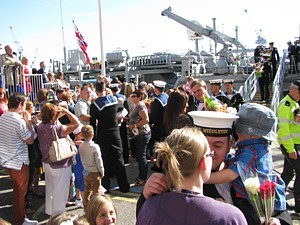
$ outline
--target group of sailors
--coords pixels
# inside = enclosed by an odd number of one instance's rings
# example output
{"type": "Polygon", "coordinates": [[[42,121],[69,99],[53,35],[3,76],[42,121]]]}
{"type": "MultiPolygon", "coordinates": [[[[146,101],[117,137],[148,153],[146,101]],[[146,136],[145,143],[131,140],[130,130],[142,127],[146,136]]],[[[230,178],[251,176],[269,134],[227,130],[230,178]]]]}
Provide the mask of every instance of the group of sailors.
{"type": "Polygon", "coordinates": [[[295,41],[293,43],[290,41],[287,42],[288,48],[288,57],[290,61],[290,67],[289,72],[292,73],[298,73],[300,68],[298,68],[298,64],[300,61],[300,49],[299,40],[295,41]]]}

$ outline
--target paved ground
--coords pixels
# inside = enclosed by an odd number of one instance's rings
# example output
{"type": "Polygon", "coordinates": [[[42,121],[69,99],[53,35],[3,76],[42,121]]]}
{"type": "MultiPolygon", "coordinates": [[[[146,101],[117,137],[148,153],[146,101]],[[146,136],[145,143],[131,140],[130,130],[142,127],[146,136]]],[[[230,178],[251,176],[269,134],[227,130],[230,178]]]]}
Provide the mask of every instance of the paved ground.
{"type": "MultiPolygon", "coordinates": [[[[117,190],[113,190],[110,195],[112,198],[117,208],[119,221],[118,225],[131,225],[135,224],[135,212],[136,202],[142,190],[142,187],[132,187],[130,192],[125,194],[122,193],[117,190]]],[[[12,214],[12,210],[11,206],[12,196],[11,182],[8,175],[0,167],[0,217],[1,217],[11,222],[12,214]]],[[[36,219],[42,224],[46,224],[48,217],[44,212],[44,199],[40,199],[32,198],[32,202],[33,206],[36,211],[35,213],[29,216],[29,218],[36,219]]],[[[279,173],[281,173],[283,164],[283,158],[277,143],[275,141],[272,146],[274,164],[275,170],[279,173]]],[[[129,182],[132,184],[135,182],[135,177],[137,177],[138,169],[137,165],[134,159],[130,159],[130,163],[126,167],[129,182]]],[[[291,81],[295,80],[300,78],[299,74],[297,75],[288,75],[283,86],[284,90],[288,88],[291,81]]],[[[71,206],[67,208],[69,213],[79,214],[79,215],[83,214],[83,210],[76,206],[71,206]]],[[[300,215],[291,211],[289,212],[292,216],[294,224],[300,224],[300,215]]],[[[237,82],[241,83],[246,78],[242,75],[233,75],[237,82]]],[[[287,192],[287,197],[288,201],[292,206],[294,203],[292,193],[287,192]]],[[[42,192],[44,190],[45,184],[42,180],[40,183],[42,192]]],[[[112,178],[112,187],[116,187],[116,180],[112,178]]],[[[219,79],[215,75],[213,79],[219,79]]],[[[149,169],[153,164],[150,162],[149,169]]]]}
{"type": "MultiPolygon", "coordinates": [[[[117,208],[119,220],[118,224],[123,225],[130,225],[135,224],[135,212],[136,202],[142,190],[142,187],[132,187],[130,192],[125,194],[122,193],[117,190],[112,190],[110,196],[113,200],[117,208]]],[[[9,221],[11,221],[12,216],[11,205],[12,191],[11,187],[11,183],[9,177],[4,170],[0,170],[0,216],[9,221]]],[[[32,198],[32,202],[33,206],[36,211],[35,213],[29,216],[29,217],[33,219],[37,219],[41,224],[46,224],[48,217],[44,212],[44,199],[38,199],[32,198]]],[[[281,173],[283,164],[283,158],[278,145],[275,141],[272,146],[274,165],[276,172],[281,173]]],[[[132,158],[129,163],[126,167],[129,181],[132,185],[137,174],[138,168],[136,163],[132,158]]],[[[80,215],[84,213],[82,209],[74,205],[67,208],[68,212],[80,215]]],[[[294,220],[294,224],[300,223],[300,215],[291,211],[290,212],[294,220]]],[[[287,197],[288,201],[292,206],[294,203],[292,193],[287,192],[287,197]]],[[[112,178],[112,187],[116,187],[116,180],[112,178]]],[[[41,190],[44,191],[44,183],[45,182],[41,181],[41,190]]],[[[150,167],[153,163],[150,162],[150,167]]]]}

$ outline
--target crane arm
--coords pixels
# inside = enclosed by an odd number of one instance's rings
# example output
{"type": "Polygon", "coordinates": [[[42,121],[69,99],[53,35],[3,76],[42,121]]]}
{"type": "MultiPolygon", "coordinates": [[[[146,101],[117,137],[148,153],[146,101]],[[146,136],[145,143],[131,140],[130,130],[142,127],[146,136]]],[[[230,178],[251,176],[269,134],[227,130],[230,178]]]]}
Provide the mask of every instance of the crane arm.
{"type": "MultiPolygon", "coordinates": [[[[243,49],[241,50],[246,50],[246,48],[237,40],[236,39],[236,38],[231,37],[225,34],[218,31],[215,31],[217,35],[218,34],[221,37],[226,41],[236,46],[237,47],[243,49]]],[[[206,25],[207,30],[208,29],[212,29],[212,28],[206,25]]]]}
{"type": "Polygon", "coordinates": [[[166,9],[161,13],[162,16],[166,16],[175,21],[186,27],[194,32],[195,32],[195,34],[200,36],[203,35],[211,39],[216,42],[225,45],[223,46],[227,46],[227,45],[223,38],[216,33],[211,29],[204,28],[202,25],[198,24],[197,24],[182,17],[173,13],[171,7],[170,7],[166,9]]]}

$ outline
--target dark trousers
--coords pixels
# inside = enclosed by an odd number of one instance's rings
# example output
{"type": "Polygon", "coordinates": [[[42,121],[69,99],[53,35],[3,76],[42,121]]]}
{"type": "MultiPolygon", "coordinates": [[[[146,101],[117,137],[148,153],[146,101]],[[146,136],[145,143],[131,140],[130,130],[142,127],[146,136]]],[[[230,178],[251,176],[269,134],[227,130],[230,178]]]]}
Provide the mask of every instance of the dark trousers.
{"type": "Polygon", "coordinates": [[[122,145],[120,137],[118,132],[113,133],[104,135],[99,134],[97,135],[101,135],[97,138],[101,150],[104,167],[105,173],[103,178],[102,179],[102,185],[108,192],[110,189],[110,177],[115,174],[116,175],[118,186],[119,184],[120,191],[124,192],[128,192],[129,190],[129,184],[127,180],[127,176],[124,164],[122,150],[122,145]]]}
{"type": "Polygon", "coordinates": [[[258,78],[260,92],[261,94],[261,99],[262,101],[266,101],[269,100],[270,95],[269,86],[270,83],[269,78],[268,76],[263,76],[258,78]]]}
{"type": "Polygon", "coordinates": [[[16,225],[22,225],[24,221],[25,215],[25,196],[27,192],[29,171],[28,166],[23,164],[21,170],[8,169],[12,182],[13,192],[13,205],[12,209],[13,215],[13,224],[16,225]]]}
{"type": "Polygon", "coordinates": [[[275,60],[276,61],[272,61],[272,78],[271,76],[272,81],[273,81],[276,75],[277,69],[277,61],[275,60]]]}
{"type": "Polygon", "coordinates": [[[294,73],[294,74],[298,73],[297,62],[298,64],[297,56],[295,55],[291,55],[290,58],[290,73],[294,73]]]}
{"type": "Polygon", "coordinates": [[[297,153],[297,159],[291,159],[286,151],[286,150],[283,145],[280,145],[281,151],[284,156],[284,166],[283,171],[281,175],[281,177],[284,181],[286,185],[287,186],[292,179],[294,175],[295,172],[296,176],[294,184],[294,192],[295,200],[300,200],[300,154],[299,156],[300,145],[295,145],[295,147],[294,147],[297,153]]]}
{"type": "Polygon", "coordinates": [[[146,179],[147,181],[148,171],[148,164],[146,155],[147,151],[147,146],[149,142],[151,136],[151,132],[149,132],[146,134],[139,135],[132,140],[132,146],[135,148],[136,152],[136,161],[138,162],[139,168],[139,174],[138,178],[145,181],[146,179]]]}
{"type": "Polygon", "coordinates": [[[127,130],[126,123],[124,120],[121,124],[120,128],[119,126],[121,139],[122,140],[123,154],[123,159],[125,164],[127,164],[129,160],[129,150],[128,141],[127,130]]]}

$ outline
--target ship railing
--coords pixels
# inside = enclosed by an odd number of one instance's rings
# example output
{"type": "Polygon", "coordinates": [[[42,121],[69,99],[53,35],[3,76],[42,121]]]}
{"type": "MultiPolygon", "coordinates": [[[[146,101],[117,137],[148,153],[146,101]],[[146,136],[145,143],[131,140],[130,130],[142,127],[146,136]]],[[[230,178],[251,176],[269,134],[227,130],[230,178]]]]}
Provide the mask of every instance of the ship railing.
{"type": "Polygon", "coordinates": [[[132,57],[132,59],[130,63],[130,66],[136,67],[141,66],[161,65],[171,65],[172,63],[171,59],[172,55],[170,54],[163,54],[159,55],[149,55],[132,57]]]}
{"type": "Polygon", "coordinates": [[[5,65],[7,66],[3,66],[1,71],[3,71],[1,79],[1,86],[6,92],[8,98],[9,96],[9,95],[15,92],[20,92],[22,93],[24,89],[23,88],[21,84],[22,78],[21,80],[20,72],[20,68],[19,66],[11,65],[5,65]]]}
{"type": "Polygon", "coordinates": [[[241,86],[239,91],[246,102],[251,102],[253,99],[256,93],[257,89],[257,78],[255,74],[255,72],[254,70],[246,80],[244,84],[244,85],[241,86]]]}
{"type": "Polygon", "coordinates": [[[278,106],[282,95],[282,86],[285,74],[286,74],[286,62],[285,62],[287,57],[285,51],[282,57],[274,79],[272,87],[273,95],[270,107],[275,113],[277,117],[278,110],[278,106]]]}
{"type": "Polygon", "coordinates": [[[47,89],[51,89],[55,90],[59,88],[59,83],[57,82],[51,82],[49,83],[43,83],[43,87],[47,89]]]}
{"type": "MultiPolygon", "coordinates": [[[[286,73],[286,62],[285,64],[286,58],[286,53],[284,53],[277,70],[276,75],[273,82],[272,89],[273,96],[270,105],[270,107],[275,113],[277,115],[278,106],[281,98],[282,92],[282,87],[284,76],[286,73]]],[[[257,84],[258,82],[255,74],[255,70],[250,75],[245,82],[243,86],[240,87],[239,91],[245,100],[245,102],[251,102],[254,98],[255,95],[257,91],[257,84]]]]}
{"type": "Polygon", "coordinates": [[[24,94],[27,96],[30,101],[35,102],[37,101],[37,92],[44,87],[43,81],[42,74],[24,74],[22,77],[22,86],[24,90],[24,94]]]}
{"type": "Polygon", "coordinates": [[[12,93],[17,92],[21,93],[28,97],[29,100],[35,102],[36,100],[36,95],[39,89],[43,88],[44,87],[42,78],[42,74],[31,74],[21,75],[19,66],[4,66],[2,71],[0,74],[0,87],[2,87],[6,92],[8,98],[12,93]]]}

